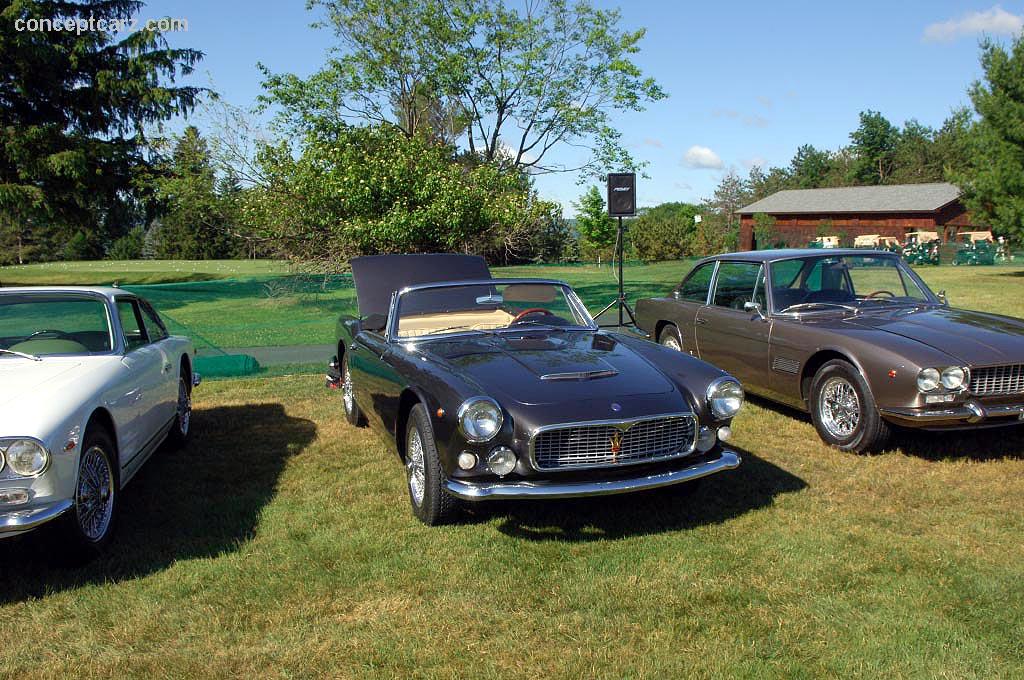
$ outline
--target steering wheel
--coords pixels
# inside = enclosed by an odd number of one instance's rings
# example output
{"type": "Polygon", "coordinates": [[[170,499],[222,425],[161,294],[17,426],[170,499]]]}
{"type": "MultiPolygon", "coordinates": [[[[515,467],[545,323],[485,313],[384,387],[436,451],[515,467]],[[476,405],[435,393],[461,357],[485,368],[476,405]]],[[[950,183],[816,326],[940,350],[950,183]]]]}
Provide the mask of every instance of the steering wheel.
{"type": "Polygon", "coordinates": [[[530,314],[536,313],[540,313],[546,315],[553,316],[554,314],[549,310],[542,308],[528,308],[518,313],[510,323],[514,324],[518,322],[526,316],[530,314]]]}
{"type": "Polygon", "coordinates": [[[874,298],[880,296],[887,296],[890,298],[895,298],[896,296],[893,292],[886,290],[878,290],[870,293],[865,296],[865,298],[874,298]]]}
{"type": "Polygon", "coordinates": [[[25,338],[26,341],[39,337],[46,337],[56,339],[66,339],[71,338],[69,334],[60,330],[52,329],[42,329],[34,332],[25,338]]]}

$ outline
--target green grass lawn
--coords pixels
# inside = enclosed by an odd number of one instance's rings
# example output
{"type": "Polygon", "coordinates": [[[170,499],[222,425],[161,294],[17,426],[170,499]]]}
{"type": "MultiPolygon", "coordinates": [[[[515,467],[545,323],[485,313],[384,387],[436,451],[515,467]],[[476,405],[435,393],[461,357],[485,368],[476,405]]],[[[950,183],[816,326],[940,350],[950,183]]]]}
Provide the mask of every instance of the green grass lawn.
{"type": "MultiPolygon", "coordinates": [[[[135,261],[67,263],[0,268],[0,284],[78,283],[92,284],[116,282],[149,298],[169,320],[174,332],[192,335],[199,346],[248,347],[331,344],[334,340],[334,321],[340,313],[354,311],[355,297],[350,278],[305,276],[290,271],[287,263],[275,261],[228,261],[194,262],[135,261]]],[[[1020,315],[1018,299],[1024,290],[1024,265],[989,267],[923,266],[917,270],[935,291],[946,289],[954,306],[1020,315]]],[[[532,276],[562,279],[571,282],[594,313],[616,297],[615,272],[607,265],[496,267],[494,276],[532,276]]],[[[627,295],[631,303],[642,297],[665,294],[674,287],[691,267],[692,260],[626,267],[627,295]]]]}
{"type": "Polygon", "coordinates": [[[391,451],[368,431],[344,424],[339,393],[325,393],[317,375],[207,383],[196,392],[195,439],[186,452],[160,452],[126,490],[118,539],[107,556],[83,567],[62,566],[54,536],[39,534],[0,544],[0,621],[5,622],[0,677],[209,677],[534,678],[832,677],[1019,678],[1024,674],[1022,565],[1024,561],[1024,436],[1000,432],[954,437],[930,435],[905,441],[894,451],[876,457],[845,454],[823,447],[806,419],[760,404],[749,404],[733,428],[744,465],[700,485],[597,500],[479,506],[461,525],[428,529],[409,513],[403,469],[391,451]]]}

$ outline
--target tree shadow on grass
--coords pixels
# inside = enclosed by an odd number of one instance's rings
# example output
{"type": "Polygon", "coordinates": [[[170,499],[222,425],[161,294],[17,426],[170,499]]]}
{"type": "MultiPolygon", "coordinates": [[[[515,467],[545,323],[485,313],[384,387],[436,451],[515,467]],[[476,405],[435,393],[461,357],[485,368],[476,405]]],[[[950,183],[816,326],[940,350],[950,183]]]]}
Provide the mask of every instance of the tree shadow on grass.
{"type": "Polygon", "coordinates": [[[777,495],[803,490],[808,485],[801,478],[744,450],[734,449],[744,459],[739,468],[705,478],[698,483],[687,483],[644,492],[581,499],[504,502],[480,508],[481,519],[503,517],[498,530],[509,536],[536,541],[587,542],[690,529],[705,525],[720,523],[754,510],[772,505],[777,495]]]}
{"type": "Polygon", "coordinates": [[[194,437],[186,449],[177,451],[165,446],[158,450],[122,492],[118,530],[104,554],[86,563],[75,563],[61,544],[60,527],[50,526],[0,543],[0,605],[94,583],[116,582],[155,573],[180,560],[215,556],[235,550],[254,536],[261,511],[276,493],[277,480],[289,457],[302,451],[317,435],[312,421],[288,416],[280,404],[269,403],[195,410],[193,417],[194,437]]]}

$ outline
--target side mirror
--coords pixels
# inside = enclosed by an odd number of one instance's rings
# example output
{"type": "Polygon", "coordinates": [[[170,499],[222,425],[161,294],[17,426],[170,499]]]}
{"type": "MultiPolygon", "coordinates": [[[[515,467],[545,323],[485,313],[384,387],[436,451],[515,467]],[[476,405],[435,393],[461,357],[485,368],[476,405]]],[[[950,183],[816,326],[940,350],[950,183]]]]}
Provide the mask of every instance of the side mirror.
{"type": "Polygon", "coordinates": [[[945,290],[940,290],[937,295],[938,298],[941,304],[948,306],[949,303],[946,292],[945,290]]]}
{"type": "Polygon", "coordinates": [[[361,329],[366,331],[377,332],[381,332],[385,329],[387,322],[386,316],[379,314],[370,314],[361,321],[361,329]]]}
{"type": "Polygon", "coordinates": [[[673,289],[672,296],[673,298],[678,300],[679,298],[680,300],[680,292],[678,289],[674,290],[673,289]]]}
{"type": "Polygon", "coordinates": [[[759,303],[749,301],[744,304],[743,308],[745,312],[746,311],[755,313],[761,320],[765,320],[766,318],[759,303]]]}

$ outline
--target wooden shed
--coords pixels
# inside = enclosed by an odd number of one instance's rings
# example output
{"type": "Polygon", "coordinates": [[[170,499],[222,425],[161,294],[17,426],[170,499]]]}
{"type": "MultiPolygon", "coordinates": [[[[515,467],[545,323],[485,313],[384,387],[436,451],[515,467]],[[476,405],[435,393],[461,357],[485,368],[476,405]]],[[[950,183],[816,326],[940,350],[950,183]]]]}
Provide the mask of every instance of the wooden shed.
{"type": "Polygon", "coordinates": [[[739,246],[741,250],[757,249],[754,217],[758,212],[775,218],[774,236],[788,246],[803,247],[820,235],[839,235],[844,237],[844,245],[851,245],[857,236],[875,234],[884,237],[897,237],[902,244],[906,233],[914,231],[936,231],[944,241],[953,239],[960,229],[973,230],[983,226],[974,222],[959,199],[959,188],[949,183],[918,184],[789,190],[781,191],[740,209],[740,231],[739,246]]]}

